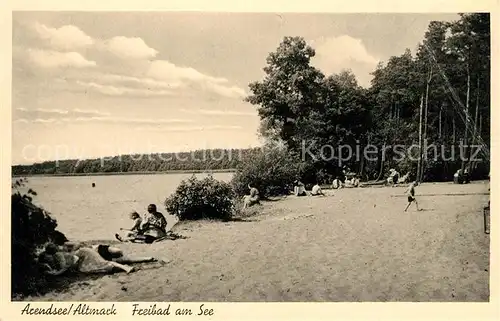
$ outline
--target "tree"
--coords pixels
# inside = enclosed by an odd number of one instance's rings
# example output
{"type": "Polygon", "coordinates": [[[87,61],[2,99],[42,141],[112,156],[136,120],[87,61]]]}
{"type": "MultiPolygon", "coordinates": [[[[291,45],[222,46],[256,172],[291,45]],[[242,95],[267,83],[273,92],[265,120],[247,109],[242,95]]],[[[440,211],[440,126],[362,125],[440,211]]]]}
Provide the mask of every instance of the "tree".
{"type": "Polygon", "coordinates": [[[290,149],[297,151],[300,145],[301,128],[307,120],[312,110],[318,108],[324,75],[318,70],[310,65],[310,60],[316,53],[301,37],[285,37],[275,52],[271,52],[267,58],[267,65],[264,69],[266,75],[263,81],[250,83],[249,87],[252,93],[247,99],[251,104],[258,105],[258,112],[264,127],[261,131],[264,135],[273,133],[287,144],[290,149]]]}

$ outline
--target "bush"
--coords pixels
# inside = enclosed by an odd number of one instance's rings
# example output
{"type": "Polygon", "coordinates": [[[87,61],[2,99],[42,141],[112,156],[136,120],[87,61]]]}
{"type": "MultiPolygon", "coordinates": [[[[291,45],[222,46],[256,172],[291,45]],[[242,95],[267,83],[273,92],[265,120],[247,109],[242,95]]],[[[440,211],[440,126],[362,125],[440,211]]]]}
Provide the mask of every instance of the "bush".
{"type": "Polygon", "coordinates": [[[37,293],[42,289],[47,287],[47,281],[44,276],[38,268],[37,259],[37,251],[50,241],[59,243],[67,239],[64,235],[56,230],[57,224],[56,220],[52,219],[49,213],[32,203],[32,196],[37,194],[31,189],[25,194],[16,189],[22,185],[17,181],[14,186],[15,188],[11,196],[11,272],[12,295],[24,295],[37,293]]]}
{"type": "Polygon", "coordinates": [[[174,193],[165,200],[165,207],[168,212],[177,216],[181,220],[216,219],[228,220],[232,218],[234,207],[234,193],[230,185],[227,183],[216,180],[211,176],[200,180],[193,175],[190,179],[182,181],[174,193]]]}
{"type": "Polygon", "coordinates": [[[237,168],[231,183],[236,194],[241,196],[249,193],[248,184],[250,184],[259,190],[260,196],[264,198],[270,196],[285,195],[289,194],[295,180],[301,177],[304,168],[303,164],[292,156],[283,148],[268,148],[259,151],[242,159],[240,164],[237,168]]]}

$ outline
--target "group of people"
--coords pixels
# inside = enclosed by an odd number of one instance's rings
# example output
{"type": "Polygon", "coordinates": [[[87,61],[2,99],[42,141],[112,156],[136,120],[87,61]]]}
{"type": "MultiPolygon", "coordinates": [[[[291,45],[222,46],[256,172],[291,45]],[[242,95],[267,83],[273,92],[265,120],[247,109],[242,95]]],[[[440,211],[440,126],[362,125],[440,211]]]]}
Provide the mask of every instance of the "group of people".
{"type": "Polygon", "coordinates": [[[147,243],[149,244],[164,239],[168,235],[166,218],[162,213],[158,212],[155,204],[150,204],[147,208],[147,212],[144,219],[135,211],[130,214],[130,218],[133,222],[133,226],[128,229],[121,228],[122,231],[126,231],[125,235],[115,234],[115,236],[119,241],[126,242],[147,243]]]}
{"type": "Polygon", "coordinates": [[[386,181],[386,185],[392,186],[396,186],[398,184],[404,184],[408,183],[410,175],[410,173],[409,172],[402,176],[400,174],[397,170],[393,169],[390,169],[389,171],[389,175],[386,181]]]}
{"type": "MultiPolygon", "coordinates": [[[[294,183],[294,189],[293,194],[296,196],[307,196],[308,194],[306,190],[305,186],[301,181],[297,180],[294,183]]],[[[319,184],[317,182],[312,188],[310,194],[312,196],[318,196],[323,195],[324,197],[324,194],[319,184]]]]}
{"type": "MultiPolygon", "coordinates": [[[[92,246],[86,246],[79,243],[72,243],[59,233],[45,246],[43,251],[38,256],[38,262],[40,267],[45,274],[55,276],[61,275],[70,271],[84,273],[111,273],[115,271],[124,271],[127,273],[133,272],[134,268],[126,264],[133,263],[156,262],[164,262],[151,257],[131,257],[127,256],[118,248],[104,244],[100,244],[92,246]]],[[[133,222],[133,226],[128,229],[120,229],[125,232],[125,235],[114,234],[116,238],[123,242],[152,243],[166,238],[170,235],[167,229],[167,222],[165,217],[162,213],[158,212],[155,204],[150,204],[147,208],[147,213],[144,218],[135,211],[130,214],[130,218],[133,222]]]]}
{"type": "MultiPolygon", "coordinates": [[[[250,193],[243,198],[244,202],[243,209],[247,208],[253,205],[260,203],[259,192],[255,187],[250,184],[248,186],[250,193]]],[[[412,203],[415,203],[417,210],[420,211],[415,195],[415,187],[418,186],[418,181],[412,181],[409,185],[405,193],[408,198],[408,203],[405,212],[406,212],[412,203]]],[[[346,187],[344,186],[359,187],[360,183],[359,175],[355,175],[351,180],[346,180],[346,184],[342,183],[337,177],[332,184],[332,188],[336,189],[346,187]]],[[[296,196],[307,196],[308,194],[304,185],[301,181],[297,180],[294,183],[294,187],[293,194],[296,196]]],[[[392,184],[398,183],[402,181],[406,183],[410,174],[410,172],[400,178],[398,172],[392,169],[390,178],[392,184]]],[[[312,188],[309,195],[314,196],[325,196],[320,186],[317,182],[312,188]]]]}
{"type": "Polygon", "coordinates": [[[112,273],[116,271],[123,271],[127,273],[134,271],[134,267],[126,264],[137,263],[148,263],[157,262],[164,263],[164,261],[151,257],[132,257],[124,255],[123,251],[118,248],[103,244],[89,246],[85,246],[79,243],[66,242],[62,244],[57,244],[57,242],[49,242],[38,256],[38,264],[44,274],[52,276],[57,276],[72,272],[78,272],[87,274],[102,273],[112,273]]]}
{"type": "Polygon", "coordinates": [[[332,189],[352,188],[356,188],[360,186],[360,178],[358,175],[354,175],[351,179],[346,179],[345,182],[341,182],[343,181],[338,177],[333,180],[331,186],[332,189]]]}

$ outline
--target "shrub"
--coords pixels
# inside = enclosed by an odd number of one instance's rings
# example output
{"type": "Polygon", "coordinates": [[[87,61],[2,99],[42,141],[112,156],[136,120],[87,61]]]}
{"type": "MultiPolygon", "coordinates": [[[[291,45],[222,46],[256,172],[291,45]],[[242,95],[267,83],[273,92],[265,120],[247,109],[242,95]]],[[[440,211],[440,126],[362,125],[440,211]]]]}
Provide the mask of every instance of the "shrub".
{"type": "Polygon", "coordinates": [[[12,295],[24,295],[36,293],[47,286],[47,281],[42,273],[38,270],[37,257],[37,251],[49,241],[62,243],[67,238],[60,232],[56,231],[57,223],[44,209],[33,204],[32,196],[37,194],[30,189],[27,193],[22,193],[16,188],[22,185],[18,180],[13,187],[15,188],[11,196],[11,273],[12,295]]]}
{"type": "Polygon", "coordinates": [[[237,168],[231,183],[236,194],[241,196],[249,193],[248,184],[250,184],[258,189],[261,197],[284,195],[289,194],[295,179],[300,178],[304,168],[303,164],[292,156],[283,148],[265,148],[243,158],[237,168]]]}
{"type": "Polygon", "coordinates": [[[222,182],[215,179],[211,176],[200,180],[193,175],[190,179],[182,181],[174,193],[165,200],[165,207],[168,212],[177,216],[181,220],[216,219],[229,220],[232,216],[234,208],[234,193],[231,187],[228,183],[222,182]]]}

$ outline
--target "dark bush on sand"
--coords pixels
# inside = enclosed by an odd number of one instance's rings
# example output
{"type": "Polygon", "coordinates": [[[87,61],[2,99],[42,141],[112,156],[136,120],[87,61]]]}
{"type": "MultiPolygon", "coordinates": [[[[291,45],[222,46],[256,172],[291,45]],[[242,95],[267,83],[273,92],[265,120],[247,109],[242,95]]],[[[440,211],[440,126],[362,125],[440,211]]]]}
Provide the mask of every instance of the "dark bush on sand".
{"type": "Polygon", "coordinates": [[[23,185],[17,180],[13,187],[11,198],[11,274],[12,293],[13,297],[21,295],[35,294],[47,286],[47,281],[42,272],[39,270],[37,262],[37,252],[48,242],[62,243],[68,239],[60,232],[56,231],[57,223],[44,209],[35,205],[32,198],[36,193],[30,189],[27,193],[22,193],[17,189],[23,185]]]}
{"type": "Polygon", "coordinates": [[[302,175],[304,171],[304,165],[288,153],[285,149],[276,147],[268,147],[244,158],[239,165],[231,183],[236,194],[240,196],[248,194],[249,192],[248,184],[250,184],[258,189],[261,197],[265,198],[270,196],[287,195],[293,187],[293,183],[295,179],[302,179],[302,175]]]}
{"type": "Polygon", "coordinates": [[[190,179],[182,181],[175,192],[165,200],[165,207],[169,213],[178,216],[179,220],[219,219],[226,220],[231,219],[234,209],[234,192],[229,184],[215,179],[211,176],[200,180],[193,175],[190,179]]]}

